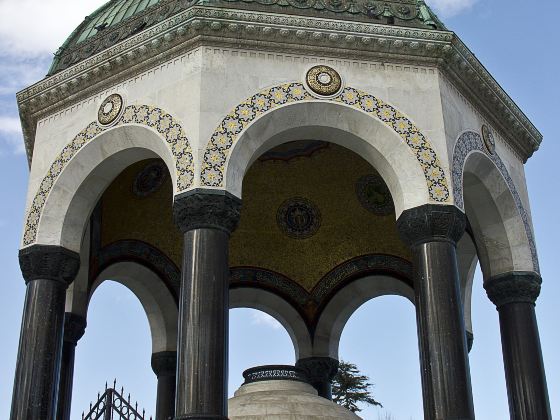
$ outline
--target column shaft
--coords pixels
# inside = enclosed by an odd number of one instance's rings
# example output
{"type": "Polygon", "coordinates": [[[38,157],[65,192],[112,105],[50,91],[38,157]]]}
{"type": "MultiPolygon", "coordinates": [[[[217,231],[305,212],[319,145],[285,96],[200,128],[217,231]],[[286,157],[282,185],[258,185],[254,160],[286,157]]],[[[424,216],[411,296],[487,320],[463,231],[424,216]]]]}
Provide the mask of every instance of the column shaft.
{"type": "Polygon", "coordinates": [[[186,232],[184,240],[184,253],[179,316],[178,369],[177,388],[183,392],[177,392],[176,415],[180,418],[198,419],[219,418],[227,419],[227,357],[229,293],[228,282],[228,242],[229,236],[224,230],[201,228],[186,232]]]}
{"type": "Polygon", "coordinates": [[[84,317],[71,313],[64,313],[64,328],[61,366],[58,392],[56,420],[70,420],[72,398],[75,355],[75,351],[78,340],[82,337],[85,331],[86,321],[84,317]]]}
{"type": "Polygon", "coordinates": [[[463,311],[460,294],[456,252],[456,244],[464,232],[465,226],[465,215],[454,206],[434,205],[425,205],[404,211],[398,219],[397,224],[401,237],[412,249],[414,261],[414,279],[415,299],[423,394],[424,416],[426,420],[460,420],[474,419],[474,413],[463,311]]]}
{"type": "Polygon", "coordinates": [[[474,415],[466,339],[454,245],[448,242],[432,242],[419,245],[414,251],[415,261],[415,296],[419,345],[421,361],[421,372],[424,401],[424,415],[426,419],[473,419],[474,415]]]}
{"type": "Polygon", "coordinates": [[[490,299],[496,304],[499,315],[503,357],[510,413],[510,419],[515,420],[552,420],[543,360],[535,311],[535,302],[540,292],[541,279],[537,273],[513,272],[496,276],[486,281],[484,286],[490,299]]]}
{"type": "Polygon", "coordinates": [[[175,413],[176,381],[177,351],[163,351],[161,352],[152,354],[151,362],[152,368],[158,379],[157,388],[157,395],[155,420],[167,420],[172,419],[175,413]]]}
{"type": "Polygon", "coordinates": [[[54,419],[56,407],[56,398],[61,356],[65,295],[66,287],[63,283],[51,280],[34,280],[27,285],[23,317],[12,401],[11,420],[47,420],[54,419]]]}

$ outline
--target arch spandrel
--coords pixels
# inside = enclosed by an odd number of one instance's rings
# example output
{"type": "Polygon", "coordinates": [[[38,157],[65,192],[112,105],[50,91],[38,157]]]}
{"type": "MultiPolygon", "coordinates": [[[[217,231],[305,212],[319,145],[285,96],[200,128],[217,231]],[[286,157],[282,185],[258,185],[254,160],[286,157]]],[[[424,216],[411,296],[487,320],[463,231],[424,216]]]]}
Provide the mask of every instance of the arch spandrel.
{"type": "Polygon", "coordinates": [[[194,164],[192,150],[184,129],[178,120],[160,108],[146,105],[129,105],[123,109],[113,126],[105,126],[95,121],[89,124],[65,146],[51,165],[40,183],[26,215],[22,245],[24,247],[37,243],[62,245],[72,250],[79,250],[84,225],[90,212],[102,191],[118,173],[128,165],[136,161],[152,157],[161,157],[168,167],[173,181],[174,193],[184,192],[192,185],[194,177],[194,164]],[[70,205],[75,208],[70,212],[70,205]]]}
{"type": "MultiPolygon", "coordinates": [[[[265,141],[288,128],[295,128],[295,122],[299,121],[298,127],[318,127],[339,128],[357,137],[374,149],[370,154],[378,154],[377,159],[370,157],[389,185],[399,211],[427,202],[446,203],[452,200],[446,173],[434,149],[425,135],[402,113],[390,105],[370,94],[350,87],[344,87],[335,97],[319,99],[308,92],[302,82],[287,83],[263,90],[237,105],[220,123],[211,137],[204,151],[201,173],[201,187],[224,188],[236,195],[241,195],[241,183],[243,175],[255,153],[265,141]],[[365,124],[366,131],[371,131],[372,121],[392,132],[392,137],[386,133],[375,138],[363,138],[364,124],[355,124],[357,120],[366,121],[345,110],[352,110],[369,118],[369,122],[365,124]],[[314,104],[331,104],[337,110],[330,113],[331,117],[342,112],[355,123],[335,116],[326,122],[320,112],[313,112],[314,104]],[[308,104],[305,113],[295,112],[288,118],[281,118],[279,111],[297,104],[308,104]],[[267,123],[260,131],[250,129],[266,116],[267,123]],[[414,174],[409,178],[401,180],[398,175],[405,168],[414,174]],[[383,158],[387,159],[385,165],[393,171],[383,168],[383,158]],[[412,198],[424,194],[421,200],[412,198]],[[383,146],[383,141],[391,143],[383,146]],[[420,186],[418,179],[424,180],[420,186]]],[[[384,131],[378,127],[374,130],[384,131]]],[[[354,150],[360,154],[364,151],[354,150]]]]}
{"type": "Polygon", "coordinates": [[[507,271],[531,271],[540,272],[535,242],[529,218],[513,180],[495,149],[486,146],[481,135],[473,131],[465,131],[459,136],[454,148],[452,168],[452,174],[455,205],[466,212],[474,232],[481,264],[485,277],[493,276],[507,271]]]}

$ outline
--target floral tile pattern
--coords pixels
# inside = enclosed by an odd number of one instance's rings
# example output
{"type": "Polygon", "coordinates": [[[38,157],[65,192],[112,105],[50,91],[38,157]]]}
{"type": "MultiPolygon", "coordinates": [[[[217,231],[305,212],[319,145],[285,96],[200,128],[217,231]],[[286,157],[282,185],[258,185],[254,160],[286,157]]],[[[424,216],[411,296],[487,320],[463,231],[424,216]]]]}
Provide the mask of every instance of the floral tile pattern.
{"type": "MultiPolygon", "coordinates": [[[[303,84],[299,83],[288,83],[264,90],[249,98],[237,106],[223,119],[211,137],[204,154],[201,173],[201,185],[211,187],[223,187],[225,169],[229,156],[230,149],[237,140],[241,131],[251,124],[259,116],[282,105],[295,102],[318,100],[307,92],[303,84]]],[[[429,141],[409,119],[390,105],[371,95],[350,87],[345,87],[338,96],[327,100],[338,102],[365,112],[382,121],[396,132],[407,145],[415,156],[423,171],[429,191],[430,199],[436,202],[446,202],[450,201],[450,195],[446,175],[434,150],[429,141]]]]}
{"type": "MultiPolygon", "coordinates": [[[[146,105],[130,105],[125,108],[120,119],[115,125],[137,124],[155,129],[165,140],[167,145],[175,157],[175,166],[178,192],[184,191],[191,186],[194,178],[194,167],[192,151],[184,130],[180,123],[172,116],[159,108],[146,105]]],[[[74,137],[72,141],[64,147],[50,167],[42,181],[32,203],[26,219],[23,241],[24,246],[32,245],[36,240],[39,222],[45,202],[56,180],[66,165],[84,145],[91,141],[108,128],[101,126],[96,122],[92,122],[74,137]]]]}
{"type": "Polygon", "coordinates": [[[455,205],[464,211],[463,171],[466,159],[474,151],[479,151],[485,154],[494,164],[502,176],[512,196],[524,226],[530,249],[534,271],[539,272],[539,265],[535,241],[529,220],[528,214],[523,205],[519,194],[512,179],[503,162],[493,148],[488,148],[480,134],[472,131],[467,131],[462,134],[456,142],[453,155],[452,172],[452,184],[454,195],[455,205]]]}

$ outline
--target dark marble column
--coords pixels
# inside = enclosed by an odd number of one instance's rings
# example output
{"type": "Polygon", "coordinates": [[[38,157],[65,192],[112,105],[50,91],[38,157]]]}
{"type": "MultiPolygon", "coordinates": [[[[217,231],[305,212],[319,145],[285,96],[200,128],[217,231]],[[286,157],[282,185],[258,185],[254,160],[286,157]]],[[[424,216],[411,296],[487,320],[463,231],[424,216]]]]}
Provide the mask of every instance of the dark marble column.
{"type": "Polygon", "coordinates": [[[158,379],[157,390],[156,411],[155,420],[168,420],[173,418],[175,411],[175,395],[176,379],[177,351],[163,351],[152,354],[151,361],[152,368],[158,379]]]}
{"type": "Polygon", "coordinates": [[[474,336],[472,332],[466,331],[466,335],[467,347],[469,354],[472,349],[472,348],[474,341],[474,336]]]}
{"type": "Polygon", "coordinates": [[[57,409],[56,420],[70,420],[72,396],[74,367],[75,355],[75,351],[77,343],[84,334],[86,326],[86,319],[79,315],[68,312],[64,314],[64,326],[62,356],[58,394],[57,409]]]}
{"type": "Polygon", "coordinates": [[[540,291],[541,279],[538,274],[531,272],[510,272],[493,277],[484,282],[484,287],[490,300],[496,305],[499,315],[504,365],[509,403],[510,415],[511,420],[531,420],[535,419],[544,420],[552,419],[550,408],[547,386],[535,311],[535,303],[540,291]]]}
{"type": "Polygon", "coordinates": [[[329,400],[332,400],[332,381],[338,371],[339,361],[329,357],[309,357],[307,358],[299,359],[296,363],[296,367],[301,369],[305,372],[310,383],[317,390],[318,395],[329,400]]]}
{"type": "Polygon", "coordinates": [[[456,256],[456,243],[464,233],[465,225],[465,215],[454,206],[434,205],[424,205],[403,212],[396,223],[402,238],[410,247],[413,254],[415,299],[421,368],[424,410],[424,416],[426,420],[474,419],[474,414],[466,338],[456,256]]]}
{"type": "Polygon", "coordinates": [[[79,255],[62,247],[56,246],[35,245],[19,251],[20,266],[27,286],[15,376],[10,420],[51,420],[55,418],[57,390],[60,369],[63,333],[65,295],[67,287],[74,279],[78,271],[80,262],[79,255]]]}
{"type": "Polygon", "coordinates": [[[177,420],[227,419],[228,324],[229,314],[229,282],[228,251],[230,234],[238,224],[241,204],[239,199],[221,190],[195,190],[176,197],[174,204],[174,220],[184,235],[184,244],[179,314],[177,379],[175,415],[177,420]]]}

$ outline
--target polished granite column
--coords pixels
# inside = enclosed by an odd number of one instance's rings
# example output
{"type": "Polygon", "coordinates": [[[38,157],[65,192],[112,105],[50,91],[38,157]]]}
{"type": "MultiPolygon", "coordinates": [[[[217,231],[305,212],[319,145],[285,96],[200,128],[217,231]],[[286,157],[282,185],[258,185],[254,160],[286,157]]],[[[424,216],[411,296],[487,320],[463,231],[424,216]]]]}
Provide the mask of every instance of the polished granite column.
{"type": "Polygon", "coordinates": [[[229,314],[229,275],[228,258],[229,238],[238,223],[241,204],[239,199],[224,191],[218,190],[194,190],[176,197],[174,203],[174,221],[184,235],[184,243],[179,314],[177,380],[175,420],[186,420],[227,419],[228,324],[229,314]]]}
{"type": "Polygon", "coordinates": [[[177,351],[161,351],[163,352],[153,353],[151,359],[151,365],[153,370],[157,377],[157,390],[156,409],[155,420],[167,420],[174,417],[175,409],[175,397],[176,379],[177,351]]]}
{"type": "Polygon", "coordinates": [[[58,384],[62,349],[65,297],[67,287],[74,279],[77,274],[80,263],[79,255],[62,247],[46,245],[35,245],[22,249],[19,253],[20,266],[26,283],[26,292],[14,384],[10,420],[53,420],[55,416],[58,384]]]}
{"type": "Polygon", "coordinates": [[[75,351],[77,343],[84,334],[87,323],[85,318],[79,315],[68,312],[64,314],[64,328],[61,366],[58,393],[56,420],[70,420],[72,396],[75,355],[75,351]]]}
{"type": "Polygon", "coordinates": [[[434,205],[426,205],[403,211],[397,222],[397,227],[402,238],[411,248],[413,255],[415,300],[420,357],[423,394],[424,416],[426,420],[459,420],[474,419],[474,415],[467,347],[456,255],[456,244],[464,232],[465,226],[465,215],[454,206],[434,205]]]}
{"type": "Polygon", "coordinates": [[[495,276],[485,281],[484,287],[490,300],[496,305],[499,316],[503,357],[510,413],[510,419],[515,420],[547,420],[552,419],[535,310],[535,302],[540,292],[541,282],[540,276],[533,272],[510,272],[495,276]]]}
{"type": "Polygon", "coordinates": [[[329,400],[332,400],[332,381],[338,371],[339,361],[329,357],[309,357],[307,358],[299,359],[296,363],[296,367],[301,369],[305,372],[310,383],[317,391],[318,395],[329,400]]]}

